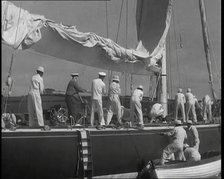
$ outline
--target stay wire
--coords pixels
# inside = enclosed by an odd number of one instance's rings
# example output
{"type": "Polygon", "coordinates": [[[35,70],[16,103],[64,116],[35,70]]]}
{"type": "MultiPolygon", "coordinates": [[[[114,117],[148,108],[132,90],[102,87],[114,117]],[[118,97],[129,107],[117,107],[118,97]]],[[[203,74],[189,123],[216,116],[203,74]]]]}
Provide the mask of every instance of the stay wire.
{"type": "Polygon", "coordinates": [[[169,30],[168,37],[168,42],[169,56],[169,76],[170,86],[169,84],[170,92],[170,98],[172,98],[172,69],[171,71],[172,68],[171,61],[172,63],[171,59],[172,61],[171,56],[171,43],[170,36],[170,32],[169,30]]]}
{"type": "MultiPolygon", "coordinates": [[[[106,37],[109,38],[109,28],[108,13],[108,4],[106,0],[105,2],[105,6],[106,12],[105,10],[106,14],[106,37]]],[[[108,90],[108,95],[110,92],[110,86],[111,76],[111,72],[110,74],[111,70],[109,68],[108,70],[108,87],[109,85],[108,90]]]]}
{"type": "MultiPolygon", "coordinates": [[[[15,44],[17,36],[19,23],[20,21],[21,11],[22,7],[21,9],[22,5],[22,1],[20,1],[19,18],[18,16],[18,18],[16,32],[15,36],[14,43],[15,44]]],[[[14,48],[12,53],[10,67],[9,69],[8,76],[7,78],[11,76],[12,74],[12,68],[14,56],[15,49],[14,48]]],[[[11,91],[12,87],[12,85],[8,87],[8,92],[6,98],[4,110],[4,113],[6,113],[8,102],[9,95],[9,91],[11,91]]],[[[7,13],[6,11],[5,13],[7,13]]],[[[6,14],[5,15],[6,17],[6,14]]],[[[7,27],[7,24],[6,25],[7,27]]]]}
{"type": "MultiPolygon", "coordinates": [[[[210,38],[210,32],[208,27],[207,29],[208,33],[206,34],[208,34],[209,48],[211,51],[211,57],[213,58],[211,58],[214,64],[216,72],[216,75],[215,75],[219,82],[220,87],[221,89],[221,76],[217,66],[216,59],[214,51],[210,38]]],[[[206,6],[205,9],[205,14],[207,14],[206,11],[206,6]]]]}
{"type": "Polygon", "coordinates": [[[119,31],[120,29],[121,17],[123,9],[124,0],[122,0],[122,3],[120,11],[119,21],[118,26],[116,38],[116,44],[118,40],[119,31]]]}
{"type": "MultiPolygon", "coordinates": [[[[128,0],[126,0],[126,16],[125,31],[125,41],[126,51],[127,49],[127,45],[128,47],[127,43],[128,35],[128,0]]],[[[124,105],[124,96],[126,96],[127,86],[127,74],[128,73],[124,72],[124,76],[125,80],[124,84],[125,88],[125,92],[123,97],[122,100],[122,105],[124,105]]]]}
{"type": "Polygon", "coordinates": [[[175,8],[172,8],[173,14],[173,28],[174,32],[175,46],[175,51],[177,62],[177,68],[178,76],[178,80],[179,88],[181,86],[180,81],[181,80],[180,77],[179,64],[179,60],[177,52],[177,40],[176,36],[175,21],[175,17],[174,10],[173,9],[175,8]]]}

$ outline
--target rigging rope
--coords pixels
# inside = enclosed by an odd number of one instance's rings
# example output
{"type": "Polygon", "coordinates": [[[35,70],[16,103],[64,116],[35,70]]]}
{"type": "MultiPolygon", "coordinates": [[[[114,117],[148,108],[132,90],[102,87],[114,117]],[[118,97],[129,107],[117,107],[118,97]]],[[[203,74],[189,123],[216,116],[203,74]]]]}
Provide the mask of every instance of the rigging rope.
{"type": "MultiPolygon", "coordinates": [[[[126,49],[127,49],[128,44],[127,46],[128,32],[128,0],[126,0],[126,17],[125,32],[125,41],[126,39],[125,43],[126,49]]],[[[128,73],[124,72],[125,80],[125,85],[124,83],[125,87],[125,91],[124,95],[125,97],[126,96],[127,86],[127,74],[128,73]]],[[[124,97],[122,99],[122,105],[124,105],[124,97]]]]}
{"type": "Polygon", "coordinates": [[[173,27],[174,31],[174,35],[175,43],[175,49],[176,47],[175,52],[176,52],[175,55],[176,53],[177,65],[178,78],[179,88],[181,86],[180,83],[180,79],[181,81],[180,77],[179,64],[179,60],[177,52],[177,41],[176,36],[175,21],[174,8],[172,8],[173,14],[173,25],[174,29],[173,27]]]}
{"type": "MultiPolygon", "coordinates": [[[[105,1],[106,15],[106,37],[109,38],[109,30],[108,25],[109,27],[108,20],[108,9],[107,5],[108,7],[107,1],[105,1]]],[[[108,86],[110,86],[111,76],[111,75],[110,71],[111,72],[108,68],[108,86]]],[[[108,89],[108,95],[110,92],[110,87],[108,89]]]]}
{"type": "Polygon", "coordinates": [[[160,72],[157,80],[156,85],[151,98],[151,101],[153,101],[157,88],[158,87],[161,76],[161,74],[160,72]]]}
{"type": "MultiPolygon", "coordinates": [[[[207,32],[208,38],[208,39],[210,46],[209,47],[211,51],[211,56],[212,58],[211,59],[213,60],[216,71],[216,76],[215,74],[216,77],[219,81],[220,89],[221,87],[221,76],[217,66],[215,55],[213,47],[211,44],[211,41],[209,35],[210,37],[210,33],[209,28],[207,28],[208,34],[207,32]]],[[[206,11],[206,7],[204,10],[206,15],[207,14],[206,11]]]]}
{"type": "Polygon", "coordinates": [[[168,49],[169,53],[169,79],[170,83],[169,86],[170,90],[169,88],[170,95],[170,98],[172,98],[172,72],[171,68],[172,70],[171,59],[171,45],[170,36],[170,32],[169,30],[168,37],[168,44],[169,46],[168,47],[169,51],[168,49]]]}
{"type": "MultiPolygon", "coordinates": [[[[14,56],[15,49],[14,48],[12,53],[11,60],[11,61],[9,70],[6,83],[8,87],[8,92],[6,98],[4,109],[4,113],[6,113],[8,100],[9,96],[11,92],[13,83],[13,79],[11,78],[12,72],[12,68],[14,56]]],[[[22,1],[20,1],[20,5],[19,14],[18,18],[16,31],[14,43],[16,42],[16,41],[18,30],[19,23],[20,19],[21,11],[22,1]]],[[[7,21],[6,24],[3,24],[7,26],[7,21]]],[[[5,12],[5,16],[6,14],[8,12],[5,12]]]]}
{"type": "Polygon", "coordinates": [[[123,4],[124,0],[122,0],[122,5],[121,6],[119,19],[118,28],[116,38],[116,44],[118,40],[118,38],[120,27],[121,17],[123,8],[123,4]]]}
{"type": "Polygon", "coordinates": [[[106,37],[108,38],[109,37],[108,26],[109,26],[108,23],[108,6],[107,8],[108,5],[106,0],[105,4],[106,8],[106,37]]]}

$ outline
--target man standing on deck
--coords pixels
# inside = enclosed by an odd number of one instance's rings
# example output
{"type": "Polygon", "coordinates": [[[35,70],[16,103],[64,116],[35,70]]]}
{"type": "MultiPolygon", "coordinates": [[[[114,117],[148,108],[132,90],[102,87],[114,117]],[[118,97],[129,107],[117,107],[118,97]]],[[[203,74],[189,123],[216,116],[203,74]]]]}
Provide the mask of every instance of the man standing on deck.
{"type": "Polygon", "coordinates": [[[198,152],[199,148],[200,141],[199,139],[199,135],[196,127],[192,125],[192,121],[190,120],[188,120],[187,123],[187,127],[186,131],[187,135],[187,143],[190,145],[188,146],[195,148],[198,152]]]}
{"type": "Polygon", "coordinates": [[[130,117],[132,125],[133,127],[134,121],[134,113],[135,113],[138,119],[138,123],[137,126],[140,130],[144,128],[143,117],[141,102],[143,98],[143,86],[141,85],[136,88],[138,89],[135,89],[132,95],[130,102],[130,117]]]}
{"type": "Polygon", "coordinates": [[[209,95],[205,95],[202,100],[203,104],[203,120],[206,124],[206,122],[211,122],[212,120],[212,112],[211,110],[213,102],[212,101],[209,95]]]}
{"type": "Polygon", "coordinates": [[[43,112],[42,107],[42,103],[40,94],[43,94],[44,86],[43,80],[44,68],[40,66],[37,69],[37,74],[33,75],[31,81],[30,90],[28,94],[28,105],[29,121],[29,125],[30,127],[34,127],[39,126],[44,127],[43,112]]]}
{"type": "Polygon", "coordinates": [[[190,120],[189,119],[189,117],[190,111],[191,111],[193,115],[193,122],[197,123],[197,118],[195,109],[195,105],[197,100],[195,96],[191,93],[191,89],[189,87],[187,90],[186,96],[185,94],[186,98],[186,121],[190,120]]]}
{"type": "Polygon", "coordinates": [[[121,117],[121,105],[120,101],[119,96],[121,93],[121,91],[119,82],[120,80],[118,75],[114,75],[112,81],[111,85],[110,83],[109,98],[108,110],[107,117],[107,121],[106,119],[107,125],[109,125],[113,116],[113,114],[116,114],[117,116],[118,124],[119,128],[122,124],[121,117]]]}
{"type": "Polygon", "coordinates": [[[185,98],[185,96],[182,92],[182,90],[183,89],[179,88],[177,94],[175,96],[175,120],[179,119],[178,118],[178,112],[180,108],[181,114],[182,119],[183,117],[183,121],[184,123],[186,122],[185,115],[185,107],[184,105],[186,101],[185,98]]]}
{"type": "Polygon", "coordinates": [[[72,79],[69,82],[67,86],[65,98],[65,101],[68,109],[68,113],[69,119],[71,115],[74,120],[75,120],[74,123],[77,119],[77,115],[80,110],[81,104],[82,103],[81,96],[80,97],[79,92],[87,92],[87,90],[81,88],[78,83],[79,73],[74,73],[72,74],[71,75],[72,79]]]}
{"type": "Polygon", "coordinates": [[[167,160],[171,159],[173,154],[174,154],[175,158],[175,160],[184,160],[183,148],[184,142],[187,138],[187,135],[185,129],[180,125],[182,124],[180,120],[175,120],[175,125],[174,129],[170,132],[166,133],[161,133],[161,135],[165,135],[170,136],[172,141],[171,142],[163,151],[161,159],[161,163],[162,165],[166,163],[164,162],[167,162],[167,160]]]}
{"type": "Polygon", "coordinates": [[[103,113],[102,96],[102,95],[106,93],[106,87],[104,82],[103,81],[106,75],[107,74],[103,72],[99,72],[99,78],[93,80],[92,83],[91,92],[92,90],[92,100],[91,113],[90,122],[92,127],[94,124],[94,113],[96,108],[97,110],[99,121],[99,129],[104,128],[105,122],[103,113]]]}

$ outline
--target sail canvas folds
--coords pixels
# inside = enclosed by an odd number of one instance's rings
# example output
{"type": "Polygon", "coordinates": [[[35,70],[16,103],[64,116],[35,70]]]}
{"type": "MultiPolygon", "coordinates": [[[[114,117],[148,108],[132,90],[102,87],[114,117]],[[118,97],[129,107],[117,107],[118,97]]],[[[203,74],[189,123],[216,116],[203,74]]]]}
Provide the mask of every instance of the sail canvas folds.
{"type": "Polygon", "coordinates": [[[168,32],[170,24],[172,11],[172,6],[173,0],[138,0],[136,12],[137,30],[138,40],[142,40],[143,46],[150,52],[150,56],[151,57],[147,58],[146,67],[148,70],[159,71],[161,68],[161,63],[157,63],[161,60],[163,52],[165,49],[165,44],[166,36],[168,32]]]}
{"type": "MultiPolygon", "coordinates": [[[[169,13],[169,0],[152,1],[153,5],[156,9],[159,8],[157,17],[152,20],[154,20],[152,28],[158,30],[156,31],[152,30],[146,33],[144,29],[141,25],[145,18],[145,11],[143,6],[139,13],[139,7],[138,5],[137,16],[141,16],[141,23],[138,22],[139,18],[137,18],[139,43],[136,49],[129,49],[122,47],[110,39],[102,37],[92,32],[79,32],[75,26],[64,25],[45,18],[44,16],[31,14],[27,11],[17,7],[10,2],[2,1],[2,41],[6,44],[19,49],[30,49],[43,54],[61,59],[79,63],[95,67],[117,71],[139,74],[147,74],[151,71],[159,71],[160,67],[157,63],[157,59],[161,58],[161,52],[165,43],[165,38],[167,31],[170,17],[169,13]],[[147,44],[144,39],[146,35],[149,40],[147,44]]],[[[146,16],[150,16],[149,12],[146,16]]],[[[153,16],[154,12],[152,11],[153,16]]]]}

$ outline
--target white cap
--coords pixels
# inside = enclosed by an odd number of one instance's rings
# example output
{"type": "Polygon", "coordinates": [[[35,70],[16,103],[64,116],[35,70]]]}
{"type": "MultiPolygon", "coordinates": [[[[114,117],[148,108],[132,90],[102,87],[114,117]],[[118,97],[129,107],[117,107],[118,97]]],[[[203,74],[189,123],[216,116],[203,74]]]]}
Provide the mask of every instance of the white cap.
{"type": "Polygon", "coordinates": [[[143,87],[144,86],[140,85],[136,88],[141,89],[143,90],[143,87]]]}
{"type": "Polygon", "coordinates": [[[117,81],[119,82],[120,80],[119,81],[119,76],[118,75],[114,75],[112,79],[112,80],[117,81]]]}
{"type": "Polygon", "coordinates": [[[189,147],[189,145],[185,143],[183,146],[184,150],[185,149],[189,147]]]}
{"type": "Polygon", "coordinates": [[[71,76],[79,76],[79,73],[72,73],[71,76]]]}
{"type": "Polygon", "coordinates": [[[188,87],[187,92],[191,92],[191,89],[189,88],[188,87]]]}
{"type": "Polygon", "coordinates": [[[106,73],[104,72],[99,72],[99,76],[101,76],[105,77],[106,75],[106,73]]]}
{"type": "Polygon", "coordinates": [[[193,124],[191,120],[189,120],[188,119],[187,124],[193,124]]]}
{"type": "Polygon", "coordinates": [[[179,88],[178,91],[178,93],[182,93],[182,88],[179,88]]]}
{"type": "Polygon", "coordinates": [[[43,72],[44,74],[44,67],[40,66],[37,68],[37,71],[43,72]]]}

